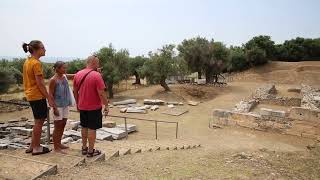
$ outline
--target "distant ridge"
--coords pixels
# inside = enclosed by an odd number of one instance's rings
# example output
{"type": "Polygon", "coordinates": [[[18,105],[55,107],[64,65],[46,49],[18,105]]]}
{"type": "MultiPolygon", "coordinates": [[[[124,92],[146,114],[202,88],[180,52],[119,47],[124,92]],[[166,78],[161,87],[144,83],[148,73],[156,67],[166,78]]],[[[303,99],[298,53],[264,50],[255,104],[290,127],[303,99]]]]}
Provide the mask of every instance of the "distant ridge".
{"type": "MultiPolygon", "coordinates": [[[[58,61],[71,61],[76,59],[80,59],[82,58],[74,57],[45,57],[47,56],[41,58],[41,60],[45,62],[52,63],[58,61]]],[[[16,58],[26,58],[26,56],[0,56],[0,60],[4,59],[8,60],[12,60],[16,58]]]]}

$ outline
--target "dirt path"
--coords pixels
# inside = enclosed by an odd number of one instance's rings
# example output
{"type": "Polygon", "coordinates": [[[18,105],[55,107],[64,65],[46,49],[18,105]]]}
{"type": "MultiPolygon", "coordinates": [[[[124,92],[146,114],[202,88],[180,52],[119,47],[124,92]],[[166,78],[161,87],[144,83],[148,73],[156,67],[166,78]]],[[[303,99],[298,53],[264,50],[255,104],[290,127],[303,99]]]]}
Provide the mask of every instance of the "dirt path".
{"type": "MultiPolygon", "coordinates": [[[[195,107],[188,107],[189,111],[188,113],[178,117],[171,117],[160,113],[161,111],[152,112],[147,115],[131,115],[137,117],[145,117],[157,119],[163,119],[171,121],[179,121],[180,125],[180,138],[185,139],[191,139],[201,143],[203,147],[197,150],[183,151],[166,151],[146,153],[139,155],[124,156],[114,160],[76,168],[69,170],[62,170],[57,176],[49,177],[47,179],[75,179],[79,178],[88,179],[296,179],[309,179],[313,177],[320,177],[312,167],[316,167],[320,164],[314,157],[310,159],[309,155],[305,155],[306,145],[313,141],[296,137],[256,131],[240,128],[234,128],[212,129],[208,128],[208,122],[213,108],[231,108],[242,99],[250,94],[252,90],[261,85],[258,83],[242,83],[231,83],[228,89],[221,92],[218,96],[195,107]],[[290,166],[292,162],[303,164],[301,165],[290,166]],[[243,153],[249,157],[242,157],[243,153]]],[[[130,136],[128,140],[132,142],[137,140],[146,139],[152,139],[154,136],[153,126],[145,123],[139,124],[138,122],[139,132],[130,136]]],[[[166,139],[170,139],[174,137],[174,128],[162,125],[159,129],[160,131],[160,141],[166,139]]],[[[151,91],[155,91],[157,87],[153,87],[145,89],[146,94],[152,95],[151,91]]],[[[119,114],[117,109],[111,109],[111,114],[119,114]]],[[[136,92],[130,92],[130,94],[140,94],[136,92]]]]}

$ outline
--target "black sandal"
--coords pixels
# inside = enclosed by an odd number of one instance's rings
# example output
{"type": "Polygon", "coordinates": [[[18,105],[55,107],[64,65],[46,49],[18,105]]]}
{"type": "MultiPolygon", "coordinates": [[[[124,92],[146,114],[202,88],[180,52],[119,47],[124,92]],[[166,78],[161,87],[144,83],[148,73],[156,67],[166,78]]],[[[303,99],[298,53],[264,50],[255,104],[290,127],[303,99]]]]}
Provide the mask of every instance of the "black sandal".
{"type": "Polygon", "coordinates": [[[102,152],[99,150],[93,149],[93,151],[92,152],[88,152],[87,157],[89,158],[100,155],[102,152]]]}
{"type": "Polygon", "coordinates": [[[87,155],[88,153],[88,147],[84,148],[82,146],[82,155],[87,155]]]}
{"type": "Polygon", "coordinates": [[[32,151],[32,154],[33,156],[38,155],[46,154],[52,151],[50,149],[46,147],[41,147],[43,148],[41,152],[39,152],[33,153],[32,151]]]}

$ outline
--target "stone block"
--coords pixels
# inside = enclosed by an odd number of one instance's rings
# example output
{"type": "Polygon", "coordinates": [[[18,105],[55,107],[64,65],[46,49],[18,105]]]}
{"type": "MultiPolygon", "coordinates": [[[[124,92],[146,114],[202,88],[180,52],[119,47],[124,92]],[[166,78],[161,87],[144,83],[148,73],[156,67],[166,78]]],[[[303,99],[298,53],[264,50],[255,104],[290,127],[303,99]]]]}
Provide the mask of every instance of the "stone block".
{"type": "Polygon", "coordinates": [[[8,124],[0,124],[0,130],[4,131],[10,126],[8,124]]]}
{"type": "Polygon", "coordinates": [[[220,117],[228,117],[232,115],[234,113],[232,111],[221,109],[214,109],[213,112],[213,116],[220,117]]]}
{"type": "Polygon", "coordinates": [[[115,102],[113,102],[113,105],[118,106],[116,105],[121,105],[136,104],[137,102],[137,100],[135,99],[127,99],[127,100],[115,102]]]}
{"type": "MultiPolygon", "coordinates": [[[[134,132],[137,131],[137,126],[133,124],[127,124],[127,129],[128,133],[134,132]]],[[[125,124],[119,124],[121,125],[117,125],[116,127],[125,131],[125,124]]]]}
{"type": "Polygon", "coordinates": [[[246,113],[250,112],[258,103],[259,102],[255,100],[251,100],[249,101],[240,101],[240,103],[236,104],[235,108],[234,109],[235,112],[239,112],[246,113]]]}
{"type": "Polygon", "coordinates": [[[26,122],[24,127],[28,129],[32,129],[34,125],[34,121],[30,122],[32,121],[28,121],[26,122]]]}
{"type": "Polygon", "coordinates": [[[141,109],[130,107],[126,109],[126,113],[140,113],[145,114],[148,112],[144,109],[141,109]]]}
{"type": "Polygon", "coordinates": [[[31,138],[30,138],[23,140],[21,143],[21,144],[26,145],[30,145],[31,143],[31,138]]]}
{"type": "Polygon", "coordinates": [[[71,129],[77,131],[78,130],[80,125],[80,121],[73,121],[71,122],[70,123],[71,129]]]}
{"type": "Polygon", "coordinates": [[[107,140],[112,141],[113,139],[113,138],[112,134],[109,133],[101,130],[97,130],[96,139],[101,140],[107,140]]]}
{"type": "Polygon", "coordinates": [[[237,125],[240,126],[249,128],[254,129],[258,127],[258,125],[255,121],[251,119],[252,120],[246,119],[238,119],[236,122],[237,125]]]}
{"type": "Polygon", "coordinates": [[[155,111],[160,108],[159,107],[158,105],[154,105],[150,108],[152,112],[153,111],[155,111]]]}
{"type": "Polygon", "coordinates": [[[188,105],[192,106],[196,106],[200,104],[200,102],[192,101],[188,101],[188,105]]]}
{"type": "Polygon", "coordinates": [[[10,134],[10,131],[1,131],[0,129],[0,136],[4,136],[10,134]]]}
{"type": "Polygon", "coordinates": [[[176,106],[172,104],[170,104],[169,103],[168,108],[174,108],[176,106]]]}
{"type": "Polygon", "coordinates": [[[117,124],[113,121],[104,121],[103,123],[103,127],[112,128],[114,128],[116,125],[117,124]]]}
{"type": "Polygon", "coordinates": [[[320,122],[320,111],[316,110],[313,110],[301,107],[292,107],[289,112],[289,118],[304,121],[311,121],[320,122]]]}
{"type": "Polygon", "coordinates": [[[1,144],[0,142],[0,150],[7,149],[8,148],[8,144],[1,144]]]}
{"type": "Polygon", "coordinates": [[[205,85],[206,83],[206,79],[198,79],[197,82],[198,85],[205,85]]]}
{"type": "Polygon", "coordinates": [[[144,99],[144,104],[149,105],[164,105],[165,103],[165,101],[157,99],[144,99]]]}
{"type": "Polygon", "coordinates": [[[28,137],[32,136],[32,131],[34,130],[30,129],[27,129],[23,127],[11,127],[10,130],[11,132],[16,134],[21,135],[28,136],[28,137]]]}
{"type": "Polygon", "coordinates": [[[301,91],[301,87],[290,87],[286,90],[289,92],[293,92],[300,93],[301,91]]]}
{"type": "Polygon", "coordinates": [[[11,142],[16,143],[20,143],[20,145],[22,141],[23,143],[24,139],[17,137],[13,139],[12,138],[11,142]]]}
{"type": "Polygon", "coordinates": [[[12,150],[17,149],[24,149],[28,148],[28,146],[17,143],[12,143],[8,144],[8,149],[14,149],[12,150]]]}
{"type": "Polygon", "coordinates": [[[126,113],[127,109],[128,108],[121,108],[120,111],[122,113],[126,113]]]}
{"type": "Polygon", "coordinates": [[[125,137],[126,137],[126,133],[123,129],[117,128],[106,128],[104,127],[100,129],[100,130],[111,134],[114,140],[115,139],[121,139],[125,137]]]}
{"type": "Polygon", "coordinates": [[[63,144],[67,144],[70,143],[74,141],[72,137],[68,137],[61,140],[62,145],[63,144]]]}
{"type": "Polygon", "coordinates": [[[171,101],[173,102],[167,102],[168,105],[171,105],[169,104],[174,105],[179,105],[179,102],[175,102],[171,101]]]}
{"type": "Polygon", "coordinates": [[[73,140],[77,141],[75,140],[81,139],[81,132],[80,132],[73,130],[67,130],[69,131],[64,131],[63,135],[66,137],[72,137],[73,139],[73,140]]]}
{"type": "Polygon", "coordinates": [[[284,118],[286,116],[286,112],[285,111],[275,110],[264,108],[262,108],[260,109],[261,113],[259,114],[266,116],[282,117],[284,118]]]}
{"type": "Polygon", "coordinates": [[[153,106],[149,105],[144,105],[143,107],[146,109],[149,109],[153,106]]]}

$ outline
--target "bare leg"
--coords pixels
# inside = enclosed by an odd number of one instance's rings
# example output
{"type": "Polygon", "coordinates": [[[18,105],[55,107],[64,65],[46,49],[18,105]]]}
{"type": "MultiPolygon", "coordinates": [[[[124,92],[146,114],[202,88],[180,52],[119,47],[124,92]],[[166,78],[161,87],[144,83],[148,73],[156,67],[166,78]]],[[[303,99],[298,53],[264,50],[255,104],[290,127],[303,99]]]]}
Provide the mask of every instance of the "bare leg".
{"type": "Polygon", "coordinates": [[[84,148],[82,149],[87,148],[87,144],[88,134],[88,128],[82,128],[81,132],[82,136],[82,145],[83,143],[82,148],[84,148]]]}
{"type": "Polygon", "coordinates": [[[57,134],[58,136],[59,126],[59,121],[61,120],[57,121],[59,120],[55,120],[54,123],[53,137],[51,138],[53,138],[54,148],[56,150],[60,149],[59,148],[58,143],[58,138],[57,134]]]}
{"type": "Polygon", "coordinates": [[[88,153],[89,152],[93,152],[95,142],[96,138],[96,130],[89,129],[88,132],[89,147],[88,153]]]}
{"type": "Polygon", "coordinates": [[[68,119],[64,118],[63,119],[61,123],[61,128],[59,132],[59,136],[60,142],[59,140],[60,144],[59,145],[61,149],[68,149],[69,147],[62,144],[61,145],[61,141],[63,134],[64,130],[67,120],[68,119]]]}
{"type": "Polygon", "coordinates": [[[54,123],[53,139],[54,144],[54,148],[55,150],[59,150],[60,149],[61,139],[61,134],[60,136],[62,129],[63,128],[64,128],[63,122],[64,124],[63,120],[55,120],[54,123]]]}
{"type": "Polygon", "coordinates": [[[44,119],[35,119],[35,125],[33,127],[32,139],[31,144],[31,148],[32,148],[34,153],[39,152],[43,151],[42,150],[42,147],[40,146],[40,142],[42,130],[43,122],[44,124],[44,119]]]}

